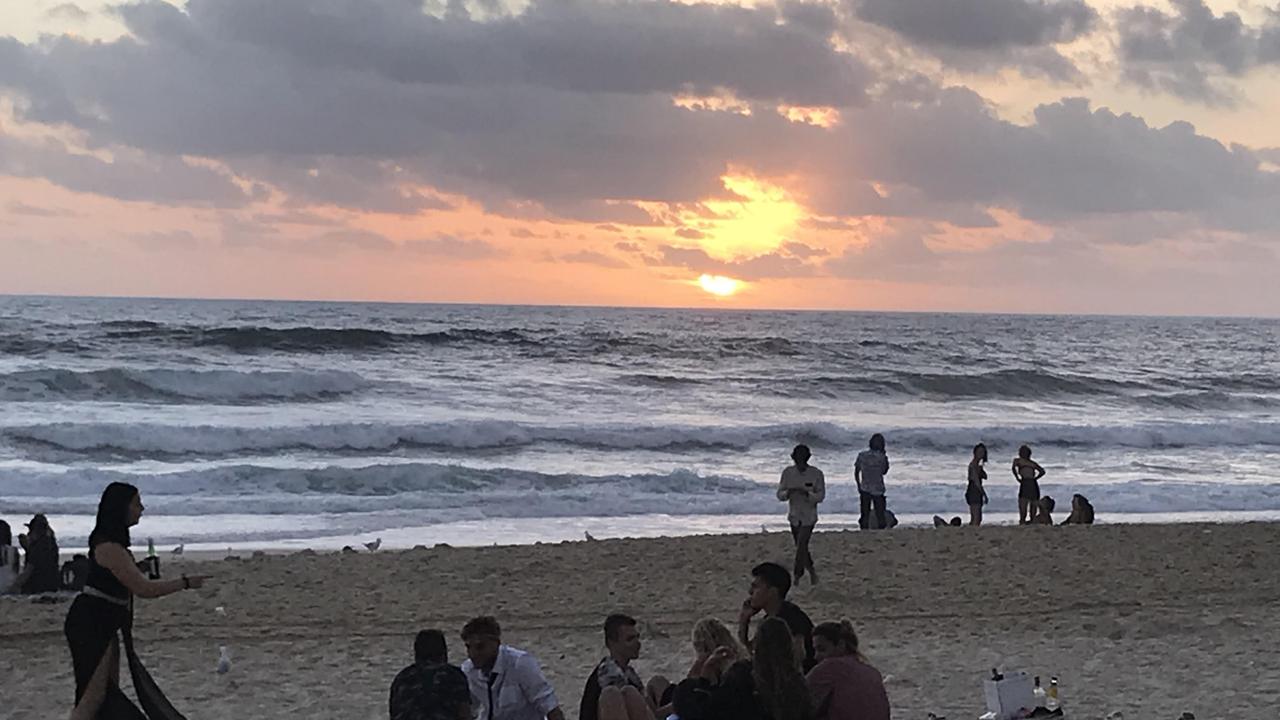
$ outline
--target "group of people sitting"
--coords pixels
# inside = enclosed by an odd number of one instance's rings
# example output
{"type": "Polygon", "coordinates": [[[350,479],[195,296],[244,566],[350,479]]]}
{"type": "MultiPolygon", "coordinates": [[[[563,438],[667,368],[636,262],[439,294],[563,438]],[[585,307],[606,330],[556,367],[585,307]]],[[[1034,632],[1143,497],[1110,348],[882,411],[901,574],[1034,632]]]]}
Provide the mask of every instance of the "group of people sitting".
{"type": "MultiPolygon", "coordinates": [[[[737,637],[717,618],[699,620],[691,632],[695,659],[685,678],[675,683],[659,675],[644,681],[632,664],[641,654],[642,640],[638,620],[623,614],[609,615],[603,626],[606,655],[587,676],[578,712],[581,720],[889,720],[890,705],[881,674],[861,654],[856,633],[848,621],[814,624],[800,608],[786,599],[793,580],[786,569],[772,562],[753,567],[750,593],[739,612],[737,637]],[[754,617],[763,614],[753,637],[750,630],[754,617]]],[[[390,720],[563,720],[566,714],[534,656],[503,643],[497,619],[480,616],[466,623],[461,633],[468,659],[459,667],[449,664],[445,636],[440,630],[423,630],[415,639],[415,662],[397,675],[390,690],[390,720]]]]}
{"type": "Polygon", "coordinates": [[[11,528],[7,522],[0,520],[0,594],[37,594],[55,592],[63,588],[57,539],[45,515],[37,513],[26,525],[28,532],[18,535],[15,547],[11,528]]]}

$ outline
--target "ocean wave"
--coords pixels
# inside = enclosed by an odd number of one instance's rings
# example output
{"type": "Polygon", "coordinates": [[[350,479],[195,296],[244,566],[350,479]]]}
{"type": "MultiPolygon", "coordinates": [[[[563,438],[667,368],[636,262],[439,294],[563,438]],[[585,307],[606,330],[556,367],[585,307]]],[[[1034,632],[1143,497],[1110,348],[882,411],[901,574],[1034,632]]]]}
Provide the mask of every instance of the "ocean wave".
{"type": "MultiPolygon", "coordinates": [[[[158,474],[142,474],[76,469],[63,472],[13,473],[0,480],[0,510],[12,514],[37,511],[91,514],[102,487],[113,481],[128,481],[140,487],[151,515],[255,514],[313,515],[376,512],[408,512],[418,522],[433,523],[489,518],[601,517],[644,514],[689,515],[775,515],[781,512],[770,482],[681,470],[665,473],[587,475],[546,473],[508,468],[475,468],[451,464],[409,463],[359,467],[283,468],[243,465],[158,474]]],[[[1056,497],[1064,509],[1075,491],[1088,495],[1103,519],[1107,513],[1239,512],[1280,509],[1280,484],[1232,484],[1190,481],[1133,481],[1071,485],[1043,484],[1043,493],[1056,497]]],[[[963,482],[947,483],[892,484],[888,496],[894,512],[915,514],[956,513],[963,509],[963,482]]],[[[846,484],[830,483],[822,513],[857,514],[859,504],[856,490],[846,484]]],[[[1016,512],[1016,484],[989,482],[990,512],[1016,512]]]]}
{"type": "Polygon", "coordinates": [[[0,374],[0,400],[13,401],[101,401],[162,403],[203,402],[243,403],[248,402],[325,400],[357,392],[370,384],[358,374],[342,371],[254,371],[109,368],[80,371],[61,369],[27,370],[0,374]]]}
{"type": "Polygon", "coordinates": [[[167,325],[143,321],[127,321],[104,324],[102,328],[106,337],[111,340],[177,344],[199,347],[218,347],[244,353],[265,352],[303,353],[386,350],[402,346],[465,343],[530,344],[537,342],[521,330],[460,328],[430,332],[399,332],[376,328],[299,326],[291,327],[241,326],[207,327],[192,325],[167,325]]]}
{"type": "Polygon", "coordinates": [[[54,423],[5,427],[0,433],[9,443],[61,454],[86,455],[102,454],[147,457],[214,457],[258,453],[282,453],[301,450],[349,453],[375,453],[414,449],[513,451],[533,445],[549,444],[608,451],[658,451],[672,453],[700,453],[712,450],[740,450],[769,445],[785,448],[795,443],[838,449],[863,447],[871,432],[884,432],[892,452],[920,450],[951,452],[965,450],[980,441],[997,451],[1025,444],[1066,447],[1172,448],[1214,446],[1280,446],[1280,422],[1235,420],[1224,422],[1158,422],[1118,425],[1051,424],[1016,426],[921,427],[903,428],[857,427],[828,423],[799,423],[736,426],[650,425],[539,425],[506,421],[462,420],[419,424],[350,423],[290,426],[167,425],[147,423],[54,423]]]}

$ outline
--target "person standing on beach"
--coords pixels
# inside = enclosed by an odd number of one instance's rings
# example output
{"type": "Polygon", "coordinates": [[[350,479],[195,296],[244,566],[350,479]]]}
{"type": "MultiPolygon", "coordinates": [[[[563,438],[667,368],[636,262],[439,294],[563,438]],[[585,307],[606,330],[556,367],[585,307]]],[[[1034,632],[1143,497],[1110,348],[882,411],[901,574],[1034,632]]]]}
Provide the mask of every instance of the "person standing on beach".
{"type": "Polygon", "coordinates": [[[182,717],[171,705],[134,654],[132,634],[134,599],[139,598],[159,598],[185,590],[203,587],[205,576],[184,576],[169,580],[150,580],[139,569],[130,550],[130,527],[137,524],[144,510],[137,487],[114,481],[104,490],[98,507],[95,526],[89,537],[89,569],[85,587],[72,603],[64,624],[64,631],[71,653],[75,686],[75,703],[70,720],[89,720],[95,718],[134,718],[149,717],[153,720],[168,720],[182,717]],[[148,712],[145,716],[122,692],[119,679],[121,637],[124,645],[135,692],[148,712]]]}
{"type": "Polygon", "coordinates": [[[968,466],[967,475],[967,486],[965,494],[965,500],[970,512],[972,526],[981,526],[983,518],[983,506],[989,502],[983,483],[988,478],[984,466],[988,459],[988,452],[984,443],[978,443],[973,450],[973,456],[968,466]]]}
{"type": "Polygon", "coordinates": [[[530,653],[502,644],[500,624],[492,616],[481,616],[468,621],[461,632],[468,656],[461,669],[467,677],[478,720],[565,720],[555,693],[536,659],[530,653]]]}
{"type": "Polygon", "coordinates": [[[767,618],[781,618],[790,629],[794,642],[797,646],[796,656],[802,659],[802,670],[807,672],[815,663],[812,635],[814,625],[806,613],[793,603],[785,599],[792,585],[791,578],[786,569],[775,563],[767,562],[756,566],[751,571],[753,576],[747,600],[743,603],[739,616],[739,639],[746,648],[751,649],[753,645],[750,636],[750,624],[753,617],[763,611],[767,618]]]}
{"type": "Polygon", "coordinates": [[[1032,453],[1031,448],[1027,445],[1022,445],[1019,449],[1017,457],[1012,462],[1012,473],[1019,483],[1018,503],[1021,525],[1034,523],[1038,513],[1038,505],[1040,498],[1039,480],[1045,475],[1045,470],[1037,463],[1031,459],[1032,453]]]}
{"type": "Polygon", "coordinates": [[[441,630],[431,629],[418,632],[414,642],[415,662],[400,672],[392,682],[389,700],[389,720],[471,720],[472,716],[472,699],[467,678],[459,668],[448,663],[448,655],[445,637],[441,630]]]}
{"type": "Polygon", "coordinates": [[[860,516],[859,525],[862,530],[871,529],[872,513],[874,508],[875,529],[886,529],[889,525],[886,515],[886,502],[884,477],[890,469],[890,464],[885,448],[885,439],[882,434],[876,433],[870,438],[869,449],[861,452],[856,458],[854,468],[854,479],[859,491],[860,505],[860,516]]]}
{"type": "Polygon", "coordinates": [[[808,571],[813,585],[818,582],[813,559],[809,548],[811,539],[818,520],[817,507],[825,498],[825,479],[821,470],[808,464],[811,457],[811,451],[805,444],[794,447],[791,457],[795,464],[783,470],[777,492],[777,500],[789,503],[788,518],[796,548],[794,566],[794,575],[797,581],[808,571]]]}

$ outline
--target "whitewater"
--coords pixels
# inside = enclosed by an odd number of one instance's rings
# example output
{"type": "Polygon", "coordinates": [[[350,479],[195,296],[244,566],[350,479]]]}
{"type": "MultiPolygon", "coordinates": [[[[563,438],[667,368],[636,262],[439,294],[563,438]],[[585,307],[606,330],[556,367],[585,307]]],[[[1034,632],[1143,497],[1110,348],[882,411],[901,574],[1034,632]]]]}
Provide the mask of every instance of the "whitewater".
{"type": "Polygon", "coordinates": [[[858,509],[850,463],[873,431],[885,433],[894,467],[888,479],[889,505],[906,523],[926,523],[933,514],[964,515],[965,466],[974,443],[991,448],[989,517],[1001,523],[1014,518],[1016,485],[1007,465],[1020,444],[1029,443],[1048,472],[1042,487],[1063,502],[1075,491],[1091,497],[1103,522],[1280,519],[1280,323],[1274,320],[629,309],[0,297],[0,516],[16,526],[34,512],[48,512],[65,548],[84,544],[101,487],[117,479],[138,484],[148,508],[141,532],[161,543],[199,548],[331,548],[379,537],[392,546],[550,541],[592,535],[665,535],[783,528],[785,510],[771,491],[794,443],[810,444],[831,488],[823,510],[827,527],[848,527],[858,509]]]}

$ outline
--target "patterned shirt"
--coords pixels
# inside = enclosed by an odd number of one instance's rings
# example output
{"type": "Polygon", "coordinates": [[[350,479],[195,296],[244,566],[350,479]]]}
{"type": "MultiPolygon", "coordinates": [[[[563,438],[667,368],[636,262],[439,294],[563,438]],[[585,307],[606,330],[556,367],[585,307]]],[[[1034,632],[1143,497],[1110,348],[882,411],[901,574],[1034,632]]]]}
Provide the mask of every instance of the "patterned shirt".
{"type": "Polygon", "coordinates": [[[395,678],[391,686],[389,706],[391,720],[457,720],[460,716],[459,707],[465,708],[470,717],[471,695],[466,676],[459,668],[447,664],[421,665],[415,664],[404,669],[395,678]]]}

